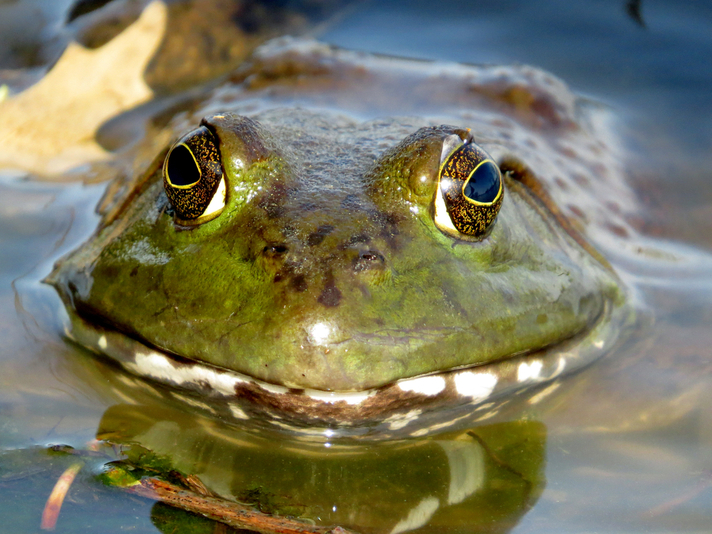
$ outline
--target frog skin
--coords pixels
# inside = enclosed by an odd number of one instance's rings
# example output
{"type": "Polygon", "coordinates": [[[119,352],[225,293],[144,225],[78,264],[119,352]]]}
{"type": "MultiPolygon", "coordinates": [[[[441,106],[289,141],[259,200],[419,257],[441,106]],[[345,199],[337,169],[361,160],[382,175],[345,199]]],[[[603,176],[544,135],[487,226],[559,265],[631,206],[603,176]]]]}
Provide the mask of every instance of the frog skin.
{"type": "MultiPolygon", "coordinates": [[[[320,425],[365,428],[386,422],[393,431],[427,415],[428,429],[446,426],[435,415],[444,406],[460,406],[451,420],[474,414],[483,416],[497,397],[552,381],[597,359],[616,343],[629,312],[621,283],[607,264],[567,221],[545,192],[547,184],[516,151],[504,145],[477,120],[448,125],[431,117],[363,120],[354,114],[324,110],[305,101],[287,108],[278,98],[257,112],[237,99],[229,108],[176,122],[172,129],[185,128],[115,202],[92,239],[58,264],[48,280],[60,294],[70,315],[68,337],[120,363],[128,371],[182,389],[189,401],[242,419],[257,416],[307,428],[320,425]],[[491,191],[466,194],[470,177],[486,168],[491,191]]],[[[350,67],[346,54],[312,45],[311,55],[289,46],[291,62],[313,61],[314,49],[331,58],[334,71],[350,67]]],[[[265,90],[243,71],[226,91],[265,90]]],[[[265,70],[264,53],[245,69],[265,70]]],[[[217,104],[208,98],[201,109],[214,110],[217,104]]],[[[273,63],[284,65],[284,52],[279,50],[273,63]]],[[[536,132],[526,116],[518,121],[536,132]]],[[[561,131],[579,131],[566,122],[561,131]]],[[[416,73],[422,66],[403,62],[416,73]]],[[[489,124],[503,123],[500,115],[489,124]]]]}

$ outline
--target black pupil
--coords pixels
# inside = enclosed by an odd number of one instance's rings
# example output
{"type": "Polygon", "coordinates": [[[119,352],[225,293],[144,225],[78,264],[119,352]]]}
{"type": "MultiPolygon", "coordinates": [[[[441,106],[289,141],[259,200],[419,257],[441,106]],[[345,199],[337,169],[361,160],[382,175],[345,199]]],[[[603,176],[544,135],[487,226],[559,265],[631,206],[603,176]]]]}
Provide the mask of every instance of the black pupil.
{"type": "Polygon", "coordinates": [[[477,168],[464,188],[464,193],[466,197],[474,201],[482,203],[490,203],[495,200],[499,191],[500,181],[499,171],[493,162],[486,161],[477,168]]]}
{"type": "Polygon", "coordinates": [[[194,159],[189,149],[184,145],[179,145],[173,149],[169,157],[167,168],[167,172],[171,183],[175,186],[187,186],[196,183],[200,178],[200,172],[194,159]]]}

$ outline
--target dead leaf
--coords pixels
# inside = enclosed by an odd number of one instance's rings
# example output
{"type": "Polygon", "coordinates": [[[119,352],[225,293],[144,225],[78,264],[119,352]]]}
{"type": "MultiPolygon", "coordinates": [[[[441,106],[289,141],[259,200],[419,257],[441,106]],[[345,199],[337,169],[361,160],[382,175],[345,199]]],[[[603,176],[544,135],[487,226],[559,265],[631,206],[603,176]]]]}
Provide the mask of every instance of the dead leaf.
{"type": "Polygon", "coordinates": [[[16,168],[43,174],[57,174],[83,163],[105,158],[109,155],[94,139],[97,130],[107,120],[152,98],[153,92],[144,81],[143,73],[162,40],[167,23],[167,9],[164,3],[156,0],[146,7],[139,19],[106,45],[92,51],[76,43],[71,43],[56,64],[41,81],[19,94],[0,102],[0,166],[16,168]]]}

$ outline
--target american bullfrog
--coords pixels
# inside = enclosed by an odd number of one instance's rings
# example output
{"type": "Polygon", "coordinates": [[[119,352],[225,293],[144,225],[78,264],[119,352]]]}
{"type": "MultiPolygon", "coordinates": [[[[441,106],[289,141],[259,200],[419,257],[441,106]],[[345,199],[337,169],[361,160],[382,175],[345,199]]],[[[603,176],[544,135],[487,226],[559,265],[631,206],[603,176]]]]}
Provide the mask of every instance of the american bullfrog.
{"type": "Polygon", "coordinates": [[[111,187],[102,222],[92,239],[60,262],[48,280],[59,292],[72,319],[67,336],[116,361],[131,372],[183,389],[195,405],[219,406],[239,420],[258,414],[282,425],[335,425],[357,428],[382,424],[411,432],[435,431],[472,414],[485,418],[494,398],[554,380],[593,361],[615,345],[630,313],[623,287],[609,265],[582,236],[586,221],[602,217],[611,228],[617,223],[607,210],[558,204],[594,182],[621,202],[619,169],[602,111],[573,97],[561,82],[535,69],[451,66],[365,57],[308,41],[281,40],[264,47],[224,85],[186,103],[168,124],[152,123],[175,137],[143,170],[111,187]],[[412,88],[400,118],[379,116],[380,103],[352,97],[406,86],[412,88]],[[445,422],[436,414],[444,404],[461,408],[445,422]],[[339,106],[344,93],[349,93],[351,106],[339,106]]]}

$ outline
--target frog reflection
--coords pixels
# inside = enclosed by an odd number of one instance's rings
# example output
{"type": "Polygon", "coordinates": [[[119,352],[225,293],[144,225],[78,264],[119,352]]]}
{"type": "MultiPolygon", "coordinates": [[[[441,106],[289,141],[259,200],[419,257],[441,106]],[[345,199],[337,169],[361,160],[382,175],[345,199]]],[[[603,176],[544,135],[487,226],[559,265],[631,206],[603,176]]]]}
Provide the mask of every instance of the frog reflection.
{"type": "MultiPolygon", "coordinates": [[[[181,410],[140,405],[115,405],[104,414],[96,437],[126,448],[128,460],[111,464],[114,470],[142,468],[149,459],[164,470],[167,458],[171,468],[196,479],[212,494],[228,501],[238,501],[264,513],[312,522],[318,527],[339,526],[357,531],[401,533],[423,528],[428,531],[466,524],[471,531],[508,532],[534,504],[544,488],[546,430],[543,425],[535,421],[515,421],[482,426],[432,439],[360,444],[324,441],[318,444],[266,434],[251,433],[217,424],[214,420],[200,416],[190,418],[181,410]]],[[[169,529],[178,524],[183,525],[187,518],[178,514],[167,524],[160,505],[155,510],[157,525],[169,529]]],[[[175,479],[175,475],[160,470],[151,476],[175,479]]]]}

